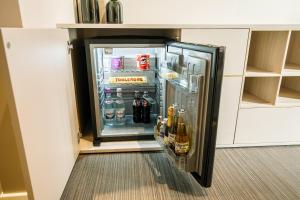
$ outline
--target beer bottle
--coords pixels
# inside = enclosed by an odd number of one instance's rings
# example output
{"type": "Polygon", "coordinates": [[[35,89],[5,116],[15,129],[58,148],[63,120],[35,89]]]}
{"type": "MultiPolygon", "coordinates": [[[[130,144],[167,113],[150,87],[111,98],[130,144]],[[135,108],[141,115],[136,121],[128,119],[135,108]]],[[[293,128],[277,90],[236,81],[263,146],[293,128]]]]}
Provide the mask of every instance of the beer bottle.
{"type": "Polygon", "coordinates": [[[177,117],[178,119],[177,111],[178,107],[177,104],[173,104],[172,107],[173,105],[173,117],[171,127],[168,131],[169,145],[172,150],[176,149],[175,148],[175,140],[177,129],[177,117]]]}
{"type": "Polygon", "coordinates": [[[166,145],[169,145],[169,131],[171,128],[173,121],[174,110],[174,106],[172,105],[168,107],[167,118],[167,122],[166,133],[164,137],[164,141],[166,145]]]}
{"type": "Polygon", "coordinates": [[[184,155],[188,153],[190,147],[189,140],[186,130],[185,117],[185,111],[186,110],[182,109],[178,112],[178,114],[177,131],[175,139],[175,153],[178,155],[184,155]]]}

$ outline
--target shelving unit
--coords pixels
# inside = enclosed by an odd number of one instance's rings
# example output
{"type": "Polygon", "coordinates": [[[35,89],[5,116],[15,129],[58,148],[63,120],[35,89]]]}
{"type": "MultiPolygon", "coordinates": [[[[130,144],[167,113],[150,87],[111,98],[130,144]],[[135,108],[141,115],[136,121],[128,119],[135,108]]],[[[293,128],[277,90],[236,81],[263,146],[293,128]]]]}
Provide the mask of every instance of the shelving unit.
{"type": "Polygon", "coordinates": [[[252,31],[249,52],[248,56],[247,67],[245,75],[247,77],[269,77],[280,76],[283,66],[285,53],[289,34],[289,31],[252,31]]]}
{"type": "Polygon", "coordinates": [[[243,94],[242,99],[241,108],[245,108],[264,107],[271,107],[275,104],[276,100],[277,92],[280,78],[278,77],[246,77],[245,80],[243,94]]]}
{"type": "Polygon", "coordinates": [[[300,129],[299,123],[300,109],[300,30],[293,30],[289,29],[283,30],[269,30],[259,30],[251,31],[250,45],[248,51],[248,59],[244,75],[244,81],[236,125],[234,141],[234,146],[254,146],[279,145],[300,144],[300,137],[299,133],[300,129]]]}
{"type": "Polygon", "coordinates": [[[283,71],[283,75],[286,76],[300,76],[300,55],[299,57],[300,51],[300,31],[292,31],[287,55],[285,65],[283,71]]]}
{"type": "Polygon", "coordinates": [[[282,80],[279,95],[277,99],[277,104],[280,105],[296,105],[300,106],[300,77],[283,77],[282,80]]]}

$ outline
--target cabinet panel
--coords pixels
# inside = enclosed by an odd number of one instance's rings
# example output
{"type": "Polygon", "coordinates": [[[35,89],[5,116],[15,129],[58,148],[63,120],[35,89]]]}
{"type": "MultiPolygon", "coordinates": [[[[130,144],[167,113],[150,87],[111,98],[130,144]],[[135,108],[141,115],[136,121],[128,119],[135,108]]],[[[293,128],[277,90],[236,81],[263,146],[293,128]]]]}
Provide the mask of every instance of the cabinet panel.
{"type": "Polygon", "coordinates": [[[236,144],[249,144],[274,143],[295,142],[300,141],[300,123],[299,125],[300,108],[292,107],[290,108],[267,108],[245,109],[241,109],[239,112],[236,132],[235,141],[236,144]]]}
{"type": "Polygon", "coordinates": [[[217,141],[217,145],[222,145],[233,144],[235,130],[238,111],[240,96],[242,81],[242,77],[223,77],[220,105],[219,118],[218,124],[217,141]]]}
{"type": "Polygon", "coordinates": [[[70,174],[78,153],[76,138],[78,123],[76,117],[75,97],[74,90],[70,59],[67,48],[68,34],[68,30],[42,29],[44,30],[32,29],[12,29],[7,28],[1,30],[13,93],[19,122],[22,141],[24,147],[30,179],[33,191],[34,198],[46,200],[59,199],[70,174]]]}
{"type": "Polygon", "coordinates": [[[243,75],[247,46],[249,29],[182,29],[181,37],[181,41],[186,42],[206,44],[220,45],[226,47],[225,58],[224,71],[224,75],[243,75]]]}

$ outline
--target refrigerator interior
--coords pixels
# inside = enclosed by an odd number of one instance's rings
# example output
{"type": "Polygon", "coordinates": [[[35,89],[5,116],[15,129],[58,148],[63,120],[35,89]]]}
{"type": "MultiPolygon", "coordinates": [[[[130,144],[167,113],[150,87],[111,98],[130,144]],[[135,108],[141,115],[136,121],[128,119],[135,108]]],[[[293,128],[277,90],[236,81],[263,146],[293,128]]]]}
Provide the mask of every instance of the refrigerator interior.
{"type": "Polygon", "coordinates": [[[117,126],[109,126],[105,124],[102,112],[100,115],[100,119],[104,125],[101,135],[106,136],[111,135],[115,136],[117,135],[121,136],[132,135],[153,135],[153,128],[156,123],[156,118],[161,112],[161,85],[157,73],[162,60],[165,60],[165,48],[163,47],[135,48],[136,47],[128,48],[130,47],[103,48],[99,47],[93,49],[95,67],[95,71],[97,87],[97,91],[100,111],[103,107],[105,97],[104,90],[106,88],[111,88],[113,100],[116,98],[116,88],[122,88],[122,94],[125,104],[125,125],[123,126],[115,125],[117,126]],[[134,98],[134,91],[139,91],[141,97],[144,91],[148,91],[149,95],[152,99],[151,106],[151,123],[134,123],[132,113],[132,105],[134,98]],[[141,70],[137,68],[136,57],[139,54],[150,54],[150,70],[141,70]],[[123,56],[124,68],[125,69],[119,70],[112,69],[112,58],[123,56]],[[122,83],[115,82],[116,78],[135,78],[142,77],[144,82],[134,83],[130,82],[122,83]]]}

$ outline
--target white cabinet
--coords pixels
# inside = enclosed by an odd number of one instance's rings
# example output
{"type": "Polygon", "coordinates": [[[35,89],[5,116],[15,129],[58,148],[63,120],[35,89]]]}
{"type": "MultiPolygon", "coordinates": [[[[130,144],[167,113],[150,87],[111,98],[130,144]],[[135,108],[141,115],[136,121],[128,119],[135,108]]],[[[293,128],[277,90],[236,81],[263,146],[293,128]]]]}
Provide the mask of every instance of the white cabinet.
{"type": "Polygon", "coordinates": [[[20,129],[18,139],[22,141],[26,162],[26,166],[33,192],[34,199],[38,199],[48,200],[59,199],[70,174],[78,154],[77,139],[78,126],[72,70],[70,55],[68,53],[67,42],[69,37],[67,30],[44,29],[43,30],[35,29],[6,28],[1,30],[2,39],[1,42],[5,52],[0,52],[4,54],[7,62],[6,66],[0,66],[8,69],[18,121],[14,121],[20,129]]]}
{"type": "Polygon", "coordinates": [[[242,77],[223,77],[220,105],[218,125],[217,140],[217,144],[218,146],[227,145],[232,145],[234,140],[234,136],[239,105],[242,81],[242,77]]]}
{"type": "Polygon", "coordinates": [[[33,0],[1,0],[0,11],[0,27],[13,27],[36,28],[55,28],[57,23],[75,23],[73,0],[39,0],[41,1],[33,0]]]}
{"type": "Polygon", "coordinates": [[[22,23],[24,28],[55,28],[57,23],[62,23],[60,22],[69,23],[75,23],[74,10],[73,0],[39,0],[41,1],[33,0],[19,0],[20,11],[22,19],[22,23]]]}
{"type": "Polygon", "coordinates": [[[224,46],[226,47],[225,56],[224,75],[243,75],[247,46],[248,39],[249,29],[182,29],[181,34],[181,41],[185,42],[189,42],[203,44],[210,44],[224,46]]]}
{"type": "Polygon", "coordinates": [[[293,143],[298,143],[299,145],[300,139],[300,123],[299,125],[300,108],[294,107],[288,108],[264,108],[246,109],[242,109],[239,111],[237,127],[236,131],[235,144],[254,145],[260,145],[275,144],[286,143],[284,144],[293,143]]]}

